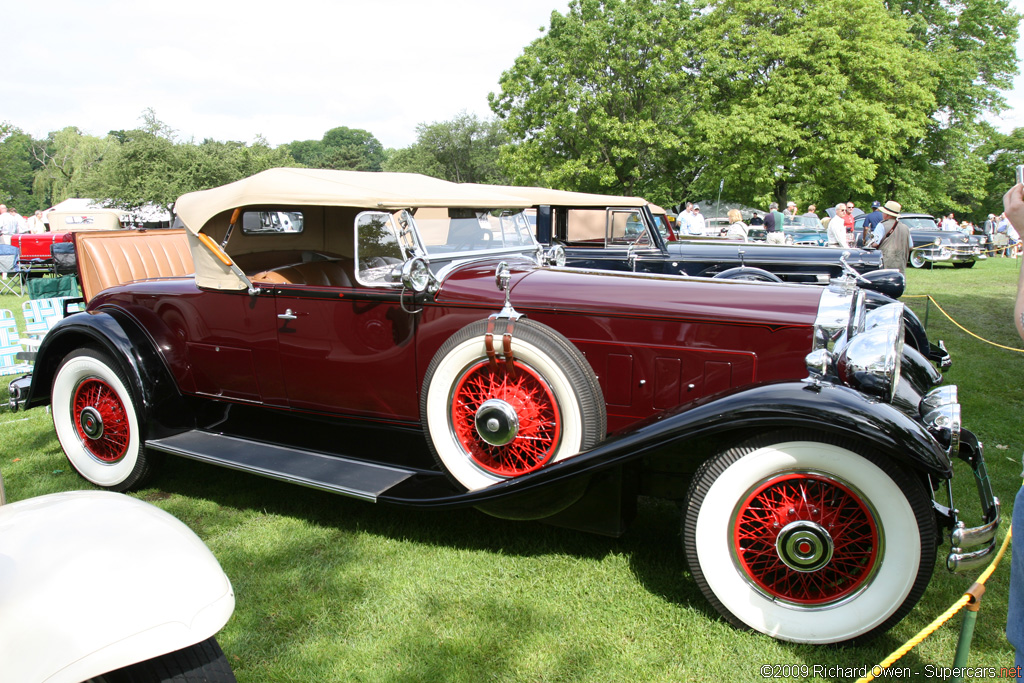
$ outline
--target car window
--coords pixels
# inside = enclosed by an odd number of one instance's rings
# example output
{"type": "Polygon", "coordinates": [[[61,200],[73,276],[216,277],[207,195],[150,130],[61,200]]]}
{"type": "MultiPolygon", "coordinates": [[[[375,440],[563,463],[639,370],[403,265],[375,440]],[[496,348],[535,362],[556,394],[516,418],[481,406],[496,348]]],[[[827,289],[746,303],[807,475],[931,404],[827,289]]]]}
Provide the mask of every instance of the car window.
{"type": "Polygon", "coordinates": [[[417,229],[427,253],[431,255],[445,254],[462,255],[469,252],[497,249],[522,248],[534,248],[535,242],[528,218],[522,211],[487,211],[472,209],[422,209],[417,212],[415,220],[417,229]]]}
{"type": "Polygon", "coordinates": [[[278,234],[287,233],[294,234],[301,233],[304,228],[304,218],[302,213],[298,211],[247,211],[242,214],[241,226],[244,234],[278,234]]]}
{"type": "Polygon", "coordinates": [[[649,245],[651,240],[650,236],[646,229],[642,216],[639,211],[622,211],[612,210],[608,212],[607,245],[611,246],[616,245],[620,246],[633,245],[649,245]]]}
{"type": "Polygon", "coordinates": [[[903,223],[907,224],[910,229],[927,230],[939,230],[938,226],[932,217],[901,217],[900,219],[903,223]]]}
{"type": "Polygon", "coordinates": [[[401,282],[394,272],[395,267],[404,263],[405,259],[400,238],[401,232],[396,224],[392,214],[384,212],[362,212],[356,218],[356,248],[357,278],[360,283],[371,286],[392,286],[401,282]]]}

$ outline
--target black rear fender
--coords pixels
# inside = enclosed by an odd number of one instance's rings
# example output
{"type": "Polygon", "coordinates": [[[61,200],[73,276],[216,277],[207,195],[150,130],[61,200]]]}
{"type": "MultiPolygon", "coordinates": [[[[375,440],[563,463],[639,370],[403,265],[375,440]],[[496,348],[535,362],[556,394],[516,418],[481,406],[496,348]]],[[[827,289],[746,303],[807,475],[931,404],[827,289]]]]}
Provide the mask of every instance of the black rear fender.
{"type": "Polygon", "coordinates": [[[25,408],[50,404],[53,380],[63,360],[69,353],[84,347],[92,347],[102,351],[117,363],[127,379],[133,397],[144,413],[146,424],[151,425],[150,438],[164,432],[159,425],[166,425],[171,432],[191,427],[189,412],[165,361],[154,342],[131,317],[115,309],[107,311],[80,313],[61,320],[44,338],[39,349],[25,408]]]}

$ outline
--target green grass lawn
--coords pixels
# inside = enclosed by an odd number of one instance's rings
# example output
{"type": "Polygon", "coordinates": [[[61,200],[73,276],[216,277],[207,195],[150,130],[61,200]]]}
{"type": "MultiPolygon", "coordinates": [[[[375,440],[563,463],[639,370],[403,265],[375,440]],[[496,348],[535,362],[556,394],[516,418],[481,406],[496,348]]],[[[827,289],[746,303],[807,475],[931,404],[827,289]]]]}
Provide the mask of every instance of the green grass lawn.
{"type": "MultiPolygon", "coordinates": [[[[859,668],[877,663],[938,616],[963,593],[980,571],[957,577],[944,571],[942,546],[932,582],[918,606],[897,627],[869,644],[846,648],[791,645],[730,627],[713,613],[687,572],[679,538],[679,514],[674,505],[643,499],[634,528],[622,539],[610,539],[533,523],[500,521],[475,511],[429,513],[382,507],[172,457],[149,488],[135,494],[182,519],[204,539],[234,582],[237,612],[218,637],[241,682],[274,681],[596,681],[762,681],[761,664],[859,668]]],[[[944,339],[955,361],[946,381],[959,385],[965,425],[983,440],[994,488],[1003,501],[1005,525],[1019,484],[1024,437],[1018,425],[1024,409],[1024,354],[992,346],[962,332],[923,299],[904,300],[927,320],[931,338],[944,339]]],[[[958,323],[991,342],[1021,349],[1011,318],[1019,261],[995,258],[965,270],[946,267],[908,272],[908,295],[931,295],[958,323]]],[[[42,408],[26,412],[0,411],[0,465],[11,501],[58,491],[90,488],[67,464],[55,439],[50,415],[42,408]]],[[[1010,666],[1014,655],[1004,636],[1009,557],[987,583],[969,662],[971,666],[1010,666]]],[[[958,616],[897,663],[923,674],[926,666],[952,666],[962,616],[958,616]]],[[[958,503],[971,523],[977,522],[977,499],[969,469],[960,466],[955,487],[958,503]]],[[[0,307],[20,311],[22,298],[0,295],[0,307]]],[[[848,680],[842,676],[795,676],[793,680],[848,680]]],[[[0,395],[6,404],[6,377],[0,395]]]]}

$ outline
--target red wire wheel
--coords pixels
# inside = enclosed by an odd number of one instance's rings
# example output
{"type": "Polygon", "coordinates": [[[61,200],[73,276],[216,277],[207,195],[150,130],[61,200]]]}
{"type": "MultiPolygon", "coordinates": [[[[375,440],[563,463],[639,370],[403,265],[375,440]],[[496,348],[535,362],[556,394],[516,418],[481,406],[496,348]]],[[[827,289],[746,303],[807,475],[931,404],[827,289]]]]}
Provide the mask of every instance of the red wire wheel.
{"type": "Polygon", "coordinates": [[[880,552],[881,537],[874,516],[858,494],[835,479],[812,473],[790,473],[772,478],[756,487],[737,508],[733,528],[733,550],[737,563],[751,582],[774,599],[800,605],[829,605],[857,592],[873,575],[880,552]]]}
{"type": "Polygon", "coordinates": [[[512,372],[502,358],[493,363],[485,359],[469,367],[459,379],[452,393],[451,422],[456,440],[477,465],[487,471],[502,477],[514,477],[537,470],[550,461],[556,452],[559,444],[561,418],[558,404],[550,386],[527,364],[517,361],[512,372]],[[492,436],[487,430],[488,423],[497,436],[492,436]]]}
{"type": "Polygon", "coordinates": [[[75,391],[72,403],[72,416],[78,435],[88,452],[101,461],[107,463],[113,463],[120,460],[126,455],[131,435],[129,423],[124,405],[114,388],[101,379],[91,378],[81,382],[75,391]]]}

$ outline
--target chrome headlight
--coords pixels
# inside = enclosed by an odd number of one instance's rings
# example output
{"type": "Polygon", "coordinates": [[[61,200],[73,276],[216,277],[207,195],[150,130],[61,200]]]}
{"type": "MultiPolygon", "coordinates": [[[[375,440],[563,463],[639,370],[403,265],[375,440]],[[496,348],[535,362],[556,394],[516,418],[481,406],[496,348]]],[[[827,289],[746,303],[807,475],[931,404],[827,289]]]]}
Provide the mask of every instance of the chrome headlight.
{"type": "Polygon", "coordinates": [[[881,324],[854,336],[837,354],[836,368],[839,379],[848,386],[889,401],[893,399],[898,385],[903,348],[903,322],[901,316],[897,325],[881,324]]]}
{"type": "Polygon", "coordinates": [[[903,321],[904,305],[899,302],[894,302],[879,307],[867,312],[865,316],[865,330],[886,326],[892,327],[902,325],[903,321]]]}
{"type": "Polygon", "coordinates": [[[949,453],[955,456],[959,449],[961,426],[961,408],[958,402],[958,393],[956,385],[948,385],[933,389],[923,396],[920,402],[919,411],[927,429],[941,442],[947,442],[949,447],[949,453]]]}

